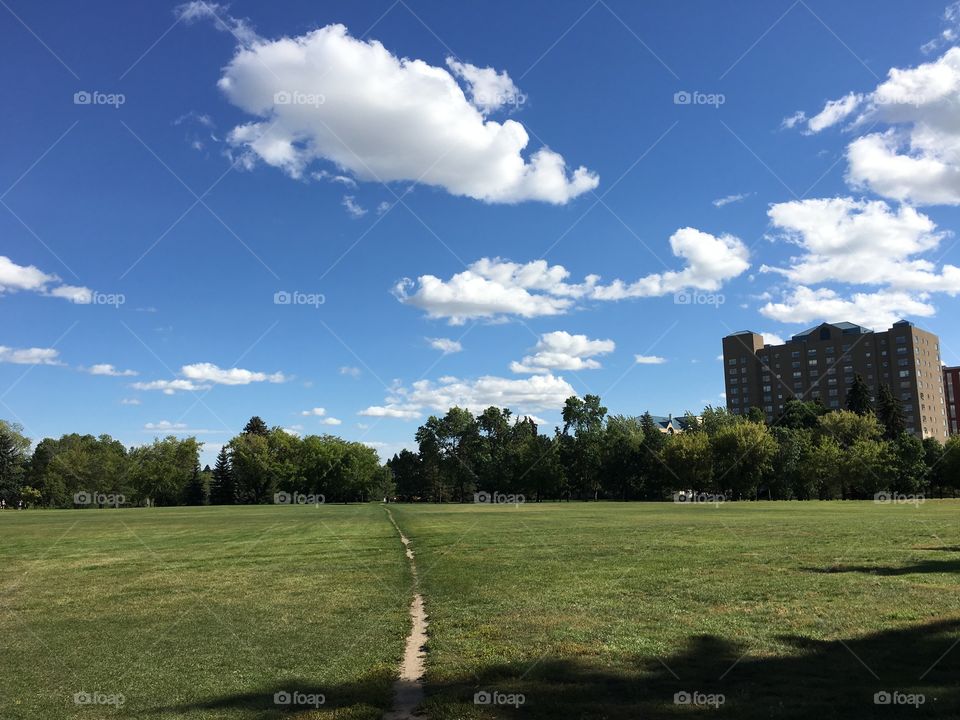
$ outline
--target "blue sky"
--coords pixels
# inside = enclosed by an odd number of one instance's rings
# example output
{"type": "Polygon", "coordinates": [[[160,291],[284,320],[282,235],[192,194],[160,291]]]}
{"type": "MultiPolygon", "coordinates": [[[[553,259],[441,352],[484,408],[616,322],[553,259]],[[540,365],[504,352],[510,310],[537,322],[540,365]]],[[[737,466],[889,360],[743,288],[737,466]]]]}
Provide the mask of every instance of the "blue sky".
{"type": "Polygon", "coordinates": [[[124,3],[6,2],[0,10],[4,149],[0,163],[0,416],[23,424],[33,439],[70,432],[108,433],[132,445],[166,432],[195,433],[207,444],[206,461],[252,414],[303,433],[332,432],[374,444],[384,456],[411,442],[417,423],[449,404],[506,404],[555,425],[564,393],[599,393],[612,412],[666,414],[721,403],[720,337],[744,328],[786,337],[822,320],[849,320],[875,327],[901,315],[940,335],[945,363],[960,364],[956,317],[960,251],[954,244],[960,198],[960,50],[952,50],[960,11],[939,2],[551,2],[450,4],[438,2],[124,3]]]}

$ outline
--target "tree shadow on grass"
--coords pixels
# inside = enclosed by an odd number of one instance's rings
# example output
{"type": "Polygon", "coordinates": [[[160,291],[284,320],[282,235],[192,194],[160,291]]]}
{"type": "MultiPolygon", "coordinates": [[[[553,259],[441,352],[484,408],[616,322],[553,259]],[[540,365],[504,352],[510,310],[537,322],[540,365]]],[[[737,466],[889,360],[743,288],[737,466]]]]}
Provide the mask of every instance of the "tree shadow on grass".
{"type": "Polygon", "coordinates": [[[378,720],[391,701],[394,678],[388,671],[365,677],[354,683],[324,685],[300,678],[292,678],[283,682],[266,684],[248,692],[227,694],[182,704],[152,708],[146,714],[174,717],[236,717],[264,719],[296,718],[300,720],[329,717],[332,711],[341,711],[336,717],[378,720]]]}
{"type": "Polygon", "coordinates": [[[948,560],[928,560],[917,562],[913,564],[895,567],[887,566],[852,565],[840,565],[823,568],[805,568],[810,571],[825,574],[844,573],[860,573],[887,576],[898,576],[912,574],[941,573],[960,573],[960,558],[948,560]]]}
{"type": "Polygon", "coordinates": [[[749,645],[713,636],[693,636],[684,650],[666,658],[641,660],[633,667],[615,669],[592,666],[575,659],[546,658],[536,664],[490,666],[471,679],[453,680],[440,686],[428,684],[428,711],[441,718],[503,718],[635,720],[702,717],[744,720],[870,719],[877,718],[960,718],[960,645],[950,652],[960,636],[960,619],[830,642],[792,636],[778,638],[793,648],[789,656],[751,657],[749,645]],[[473,706],[474,692],[523,693],[526,701],[518,707],[473,706]],[[924,693],[923,705],[875,705],[876,692],[924,693]],[[676,703],[684,699],[699,699],[700,703],[676,703]]]}
{"type": "MultiPolygon", "coordinates": [[[[954,619],[829,642],[787,635],[778,639],[792,648],[790,654],[763,658],[752,655],[748,644],[714,636],[693,636],[683,650],[660,659],[640,658],[630,665],[600,666],[581,658],[546,657],[524,663],[490,664],[473,672],[437,680],[428,663],[426,713],[434,720],[451,720],[523,718],[539,720],[655,720],[700,717],[745,720],[815,720],[891,718],[960,718],[960,619],[954,619]],[[897,698],[905,702],[910,694],[924,694],[923,704],[874,704],[875,693],[904,693],[897,698]],[[491,704],[475,704],[475,699],[493,699],[491,704]],[[687,697],[694,702],[677,703],[687,697]]],[[[273,703],[273,692],[295,689],[310,694],[311,686],[293,680],[252,693],[220,696],[199,703],[156,709],[161,714],[189,715],[199,711],[223,711],[226,718],[241,710],[253,711],[248,718],[323,717],[333,708],[343,708],[344,717],[377,717],[390,703],[383,691],[385,678],[379,677],[355,684],[312,689],[327,696],[320,714],[278,710],[273,703]]]]}

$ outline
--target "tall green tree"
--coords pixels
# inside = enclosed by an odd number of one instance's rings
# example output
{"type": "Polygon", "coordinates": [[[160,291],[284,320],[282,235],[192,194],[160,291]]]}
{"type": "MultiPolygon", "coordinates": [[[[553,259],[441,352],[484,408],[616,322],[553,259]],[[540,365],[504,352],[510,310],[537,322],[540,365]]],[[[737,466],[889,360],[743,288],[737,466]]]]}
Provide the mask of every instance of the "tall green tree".
{"type": "Polygon", "coordinates": [[[902,404],[899,399],[894,396],[888,385],[882,385],[879,389],[876,412],[877,417],[883,428],[884,437],[889,440],[897,440],[906,430],[906,426],[902,404]]]}
{"type": "Polygon", "coordinates": [[[873,413],[873,402],[872,395],[869,388],[861,375],[857,374],[851,386],[847,392],[846,403],[848,410],[862,416],[873,413]]]}
{"type": "Polygon", "coordinates": [[[208,498],[208,489],[204,482],[203,475],[198,461],[194,467],[193,474],[188,482],[184,492],[184,504],[191,506],[198,506],[207,504],[208,498]]]}
{"type": "Polygon", "coordinates": [[[26,473],[27,453],[31,441],[23,435],[23,428],[18,424],[0,420],[0,499],[4,500],[8,506],[13,506],[20,500],[21,490],[26,473]]]}
{"type": "Polygon", "coordinates": [[[217,505],[234,504],[236,500],[236,490],[232,470],[231,461],[227,444],[220,447],[211,477],[210,494],[210,503],[217,505]]]}
{"type": "Polygon", "coordinates": [[[269,428],[263,419],[258,416],[253,416],[250,419],[242,430],[242,434],[250,434],[265,437],[269,434],[269,428]]]}
{"type": "Polygon", "coordinates": [[[712,446],[714,461],[714,486],[716,490],[734,498],[754,499],[763,480],[773,469],[773,460],[777,450],[776,441],[768,428],[763,423],[749,422],[742,422],[721,429],[712,439],[712,446]]]}
{"type": "Polygon", "coordinates": [[[602,405],[599,396],[589,394],[581,398],[573,395],[565,401],[562,416],[564,424],[563,432],[564,436],[573,438],[573,443],[565,443],[569,454],[568,476],[574,490],[580,498],[587,497],[597,499],[600,487],[600,472],[602,461],[602,445],[603,423],[608,409],[602,405]]]}

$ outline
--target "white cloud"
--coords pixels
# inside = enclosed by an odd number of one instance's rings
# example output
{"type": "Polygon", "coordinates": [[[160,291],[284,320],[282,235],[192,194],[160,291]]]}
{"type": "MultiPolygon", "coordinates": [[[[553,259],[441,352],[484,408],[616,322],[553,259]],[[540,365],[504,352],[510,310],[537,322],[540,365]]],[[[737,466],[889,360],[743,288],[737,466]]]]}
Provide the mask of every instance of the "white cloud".
{"type": "Polygon", "coordinates": [[[729,204],[740,202],[754,195],[754,193],[742,193],[729,195],[713,200],[712,203],[715,207],[723,207],[729,204]]]}
{"type": "Polygon", "coordinates": [[[863,95],[851,92],[839,99],[828,101],[820,112],[807,120],[807,133],[815,134],[844,120],[857,110],[863,101],[863,95]]]}
{"type": "Polygon", "coordinates": [[[742,241],[731,235],[725,234],[718,237],[690,227],[678,229],[671,237],[670,243],[674,256],[685,259],[687,264],[686,269],[676,272],[672,271],[649,275],[628,285],[618,280],[608,286],[595,288],[591,297],[606,300],[612,300],[624,298],[660,296],[688,289],[711,291],[719,290],[724,282],[740,275],[749,268],[749,251],[742,241]]]}
{"type": "Polygon", "coordinates": [[[943,29],[937,37],[926,43],[921,46],[921,50],[926,54],[930,53],[946,45],[955,43],[960,37],[960,2],[955,2],[947,6],[942,17],[943,29]]]}
{"type": "Polygon", "coordinates": [[[400,402],[411,408],[427,408],[442,412],[453,406],[464,407],[477,413],[490,406],[509,407],[520,412],[560,408],[566,399],[576,393],[567,381],[551,374],[537,374],[528,378],[518,379],[484,376],[469,381],[452,377],[443,377],[436,381],[423,380],[415,382],[408,388],[400,387],[394,388],[394,394],[400,402]]]}
{"type": "Polygon", "coordinates": [[[189,23],[201,20],[210,20],[218,31],[231,33],[242,46],[251,46],[261,40],[246,19],[238,19],[228,15],[229,6],[206,0],[192,0],[175,8],[175,14],[182,20],[189,23]]]}
{"type": "Polygon", "coordinates": [[[121,405],[133,406],[137,406],[141,405],[141,401],[137,398],[123,398],[120,402],[121,405]]]}
{"type": "Polygon", "coordinates": [[[738,239],[730,235],[714,236],[689,227],[677,230],[669,239],[673,254],[687,261],[685,270],[651,274],[629,284],[617,279],[607,286],[599,285],[599,275],[589,275],[579,284],[568,283],[569,271],[561,265],[550,266],[544,259],[520,264],[497,258],[482,258],[446,281],[432,275],[421,275],[416,282],[406,278],[395,285],[394,294],[400,301],[426,311],[430,317],[447,319],[452,325],[461,324],[470,319],[498,320],[510,315],[526,318],[564,314],[582,300],[617,300],[628,298],[660,296],[685,289],[716,290],[726,281],[743,273],[749,267],[747,247],[738,239]]]}
{"type": "Polygon", "coordinates": [[[185,365],[181,368],[181,374],[191,380],[227,385],[245,385],[255,382],[283,383],[289,379],[282,372],[278,372],[270,374],[238,368],[223,369],[210,362],[185,365]]]}
{"type": "Polygon", "coordinates": [[[847,181],[852,187],[869,189],[885,197],[918,205],[943,204],[960,205],[960,63],[960,47],[952,47],[937,59],[908,69],[891,68],[886,79],[871,92],[864,94],[851,93],[828,104],[821,113],[808,122],[808,132],[816,132],[839,122],[859,108],[859,114],[848,129],[856,130],[869,123],[887,123],[890,127],[855,138],[847,147],[847,181]]]}
{"type": "Polygon", "coordinates": [[[55,275],[46,274],[35,266],[20,266],[5,256],[0,256],[0,293],[20,290],[37,291],[44,291],[47,285],[58,280],[55,275]]]}
{"type": "Polygon", "coordinates": [[[794,114],[783,119],[781,123],[781,127],[787,129],[792,129],[805,122],[806,122],[807,118],[805,111],[796,111],[794,114]]]}
{"type": "MultiPolygon", "coordinates": [[[[491,89],[508,87],[508,75],[468,66],[457,66],[476,101],[470,102],[452,72],[419,60],[396,57],[378,41],[354,39],[343,25],[332,24],[295,37],[248,41],[242,31],[239,49],[224,70],[218,85],[232,104],[261,119],[233,128],[227,140],[243,154],[246,167],[260,160],[298,179],[314,161],[325,160],[358,181],[411,181],[443,188],[452,194],[497,203],[513,203],[531,200],[562,204],[598,186],[599,176],[582,166],[570,172],[562,155],[544,146],[524,158],[530,137],[521,123],[508,119],[501,123],[486,119],[483,113],[494,108],[500,97],[479,97],[491,89]]],[[[199,9],[190,11],[190,18],[209,16],[199,9]]]]}
{"type": "Polygon", "coordinates": [[[362,374],[360,368],[351,366],[341,366],[339,369],[339,374],[352,377],[358,377],[362,374]]]}
{"type": "Polygon", "coordinates": [[[470,93],[471,102],[484,114],[488,114],[501,108],[508,104],[516,106],[524,102],[524,97],[506,71],[498,72],[491,67],[480,68],[468,63],[461,63],[448,56],[446,63],[454,75],[464,80],[470,93]]]}
{"type": "Polygon", "coordinates": [[[155,390],[159,390],[168,395],[172,395],[179,391],[193,392],[210,389],[210,385],[197,384],[189,380],[179,379],[172,380],[158,380],[146,382],[138,382],[131,385],[133,389],[145,391],[155,390]]]}
{"type": "Polygon", "coordinates": [[[174,423],[165,420],[157,422],[149,422],[144,425],[144,430],[153,431],[183,430],[187,428],[187,424],[178,422],[174,423]]]}
{"type": "Polygon", "coordinates": [[[510,368],[513,373],[547,373],[553,370],[567,370],[574,371],[600,368],[601,364],[593,358],[615,351],[615,343],[611,340],[590,339],[585,335],[572,335],[564,330],[542,334],[535,348],[535,354],[526,356],[519,362],[512,362],[510,368]]]}
{"type": "Polygon", "coordinates": [[[908,206],[901,206],[895,210],[882,201],[857,200],[848,198],[798,200],[771,205],[769,215],[773,226],[781,230],[785,239],[801,248],[805,254],[791,258],[788,268],[761,267],[761,271],[781,273],[793,283],[809,285],[830,281],[872,285],[885,285],[901,290],[941,291],[953,294],[960,292],[960,268],[947,264],[940,270],[931,262],[913,256],[937,249],[946,233],[939,232],[931,219],[908,206]]]}
{"type": "Polygon", "coordinates": [[[22,266],[15,263],[9,258],[5,256],[0,256],[0,294],[21,291],[29,291],[52,297],[58,297],[82,304],[91,302],[93,291],[85,287],[62,285],[50,286],[61,281],[57,275],[46,273],[34,266],[22,266]]]}
{"type": "Polygon", "coordinates": [[[125,370],[120,370],[111,364],[102,363],[104,364],[97,364],[85,369],[89,374],[96,375],[118,377],[122,377],[137,376],[137,372],[129,369],[125,370]]]}
{"type": "MultiPolygon", "coordinates": [[[[763,332],[762,335],[764,344],[775,345],[781,345],[785,343],[785,339],[778,335],[774,333],[767,332],[763,332]]],[[[720,356],[721,361],[723,356],[720,356]]]]}
{"type": "Polygon", "coordinates": [[[855,293],[848,300],[829,288],[814,289],[804,286],[800,286],[785,294],[782,302],[769,302],[759,310],[765,316],[781,322],[809,324],[822,321],[831,322],[850,321],[875,330],[884,330],[895,322],[907,316],[929,317],[935,314],[935,309],[928,301],[926,294],[915,296],[910,293],[886,290],[870,293],[855,293]]]}
{"type": "Polygon", "coordinates": [[[65,299],[76,304],[91,304],[93,297],[93,292],[91,289],[81,286],[62,285],[50,290],[47,294],[50,296],[65,299]]]}
{"type": "Polygon", "coordinates": [[[667,362],[665,358],[658,356],[650,356],[637,354],[639,355],[635,355],[635,363],[638,364],[652,365],[663,364],[667,362]]]}
{"type": "Polygon", "coordinates": [[[364,216],[367,212],[367,210],[358,204],[353,195],[347,195],[342,198],[342,204],[351,218],[358,219],[364,216]]]}
{"type": "Polygon", "coordinates": [[[548,266],[545,260],[538,260],[522,265],[497,258],[482,258],[469,266],[467,270],[455,274],[448,282],[429,274],[420,276],[416,282],[406,279],[397,284],[393,292],[402,302],[425,310],[431,317],[448,319],[451,324],[461,324],[468,319],[483,318],[492,319],[505,315],[517,315],[525,318],[562,314],[574,304],[571,296],[582,296],[588,288],[564,283],[570,272],[561,266],[548,266]]]}
{"type": "Polygon", "coordinates": [[[316,407],[309,410],[302,411],[300,414],[303,416],[309,416],[321,418],[318,423],[322,425],[334,426],[342,424],[342,421],[338,418],[326,416],[326,409],[321,407],[316,407]]]}
{"type": "Polygon", "coordinates": [[[60,353],[56,349],[50,348],[28,348],[20,349],[3,346],[0,346],[0,362],[4,363],[38,365],[61,365],[63,364],[58,358],[60,353]]]}
{"type": "Polygon", "coordinates": [[[428,338],[428,342],[433,349],[439,350],[445,355],[460,352],[462,351],[462,344],[458,341],[446,338],[428,338]]]}
{"type": "Polygon", "coordinates": [[[384,406],[371,406],[357,413],[362,416],[391,418],[400,419],[415,419],[420,417],[421,413],[419,407],[404,406],[393,404],[389,404],[384,406]]]}

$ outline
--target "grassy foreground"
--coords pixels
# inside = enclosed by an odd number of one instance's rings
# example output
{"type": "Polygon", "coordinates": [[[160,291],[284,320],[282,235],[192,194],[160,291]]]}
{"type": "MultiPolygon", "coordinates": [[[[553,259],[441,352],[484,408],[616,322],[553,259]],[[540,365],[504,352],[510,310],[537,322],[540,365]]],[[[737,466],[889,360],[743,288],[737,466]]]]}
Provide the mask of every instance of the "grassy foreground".
{"type": "MultiPolygon", "coordinates": [[[[960,633],[960,502],[931,501],[919,506],[864,503],[744,503],[714,506],[603,503],[502,506],[391,506],[398,523],[412,542],[430,621],[426,679],[427,709],[433,720],[484,718],[789,718],[960,717],[960,633]],[[923,705],[874,705],[873,695],[882,691],[925,695],[923,705]],[[674,704],[676,693],[688,693],[707,704],[674,704]],[[486,693],[500,704],[475,705],[475,693],[486,693]]],[[[390,703],[390,687],[405,641],[411,578],[398,538],[382,507],[368,506],[195,508],[0,512],[0,712],[1,718],[379,718],[390,703]],[[276,709],[272,695],[283,690],[326,696],[322,706],[276,709]],[[77,692],[124,695],[124,705],[75,705],[77,692]]]]}
{"type": "Polygon", "coordinates": [[[431,625],[427,672],[429,711],[434,720],[478,718],[670,718],[674,717],[791,718],[960,717],[960,646],[950,650],[960,638],[960,502],[942,501],[919,505],[877,505],[871,502],[741,503],[717,507],[664,504],[590,504],[465,507],[400,507],[393,512],[415,547],[431,625]],[[875,692],[925,693],[924,705],[875,706],[875,692]],[[525,695],[523,705],[474,705],[476,692],[525,695]],[[676,705],[673,696],[682,693],[725,696],[723,704],[676,705]]]}
{"type": "Polygon", "coordinates": [[[249,718],[280,717],[272,696],[282,690],[325,695],[321,708],[301,706],[301,717],[377,719],[390,700],[392,679],[407,630],[410,576],[397,536],[380,506],[242,507],[0,512],[0,718],[249,718]],[[123,706],[105,704],[75,705],[74,693],[124,695],[123,706]]]}

